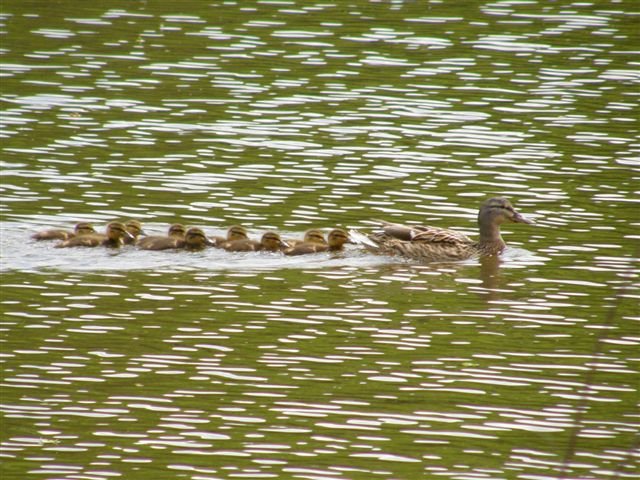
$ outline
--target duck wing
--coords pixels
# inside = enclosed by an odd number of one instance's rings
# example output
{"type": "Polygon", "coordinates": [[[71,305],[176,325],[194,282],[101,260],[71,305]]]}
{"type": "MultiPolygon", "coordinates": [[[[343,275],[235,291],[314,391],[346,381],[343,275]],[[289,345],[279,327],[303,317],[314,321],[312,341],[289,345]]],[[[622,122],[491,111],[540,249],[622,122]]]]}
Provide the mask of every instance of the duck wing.
{"type": "Polygon", "coordinates": [[[435,227],[420,227],[421,229],[414,232],[410,240],[411,242],[447,244],[472,244],[473,242],[469,237],[462,233],[454,230],[446,229],[435,227]]]}
{"type": "Polygon", "coordinates": [[[467,259],[475,254],[475,243],[467,236],[454,230],[428,226],[410,227],[410,239],[406,240],[389,235],[385,230],[368,235],[369,242],[360,242],[367,250],[380,254],[399,255],[407,258],[425,262],[442,261],[455,261],[467,259]]]}

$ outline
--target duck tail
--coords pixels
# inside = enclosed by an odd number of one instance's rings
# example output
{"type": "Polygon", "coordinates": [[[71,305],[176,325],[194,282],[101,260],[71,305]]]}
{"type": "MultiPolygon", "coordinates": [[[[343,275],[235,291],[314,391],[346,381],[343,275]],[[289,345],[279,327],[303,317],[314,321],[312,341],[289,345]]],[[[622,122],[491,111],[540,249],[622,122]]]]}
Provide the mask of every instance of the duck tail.
{"type": "Polygon", "coordinates": [[[380,246],[377,244],[366,235],[356,230],[349,230],[349,236],[352,242],[352,243],[363,246],[369,248],[377,249],[380,246]]]}

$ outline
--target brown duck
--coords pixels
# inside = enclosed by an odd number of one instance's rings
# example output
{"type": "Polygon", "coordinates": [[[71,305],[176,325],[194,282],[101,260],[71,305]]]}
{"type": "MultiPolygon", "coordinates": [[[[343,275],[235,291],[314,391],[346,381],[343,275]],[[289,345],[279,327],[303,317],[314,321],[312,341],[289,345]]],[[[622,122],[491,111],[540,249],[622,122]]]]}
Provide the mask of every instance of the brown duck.
{"type": "Polygon", "coordinates": [[[294,247],[301,244],[307,244],[311,243],[314,244],[327,245],[323,232],[319,229],[314,228],[306,231],[304,235],[303,239],[288,239],[284,241],[291,247],[294,247]]]}
{"type": "Polygon", "coordinates": [[[42,231],[34,234],[31,238],[38,241],[47,240],[67,240],[74,237],[87,234],[96,233],[92,225],[87,222],[81,222],[76,224],[73,232],[59,229],[54,229],[42,231]]]}
{"type": "Polygon", "coordinates": [[[131,237],[126,237],[123,239],[125,244],[129,245],[130,244],[135,244],[137,240],[140,235],[144,235],[141,222],[134,220],[130,220],[125,223],[126,230],[130,233],[131,237]]]}
{"type": "Polygon", "coordinates": [[[280,251],[287,246],[276,232],[266,232],[259,241],[248,239],[243,239],[225,243],[223,247],[226,251],[235,252],[262,251],[276,252],[280,251]]]}
{"type": "Polygon", "coordinates": [[[186,230],[185,226],[181,224],[173,224],[169,227],[168,236],[147,236],[142,238],[137,241],[136,246],[144,250],[162,250],[178,248],[183,245],[183,241],[185,236],[186,230]]]}
{"type": "Polygon", "coordinates": [[[211,237],[211,239],[214,243],[214,246],[221,248],[224,248],[224,244],[238,240],[243,240],[248,238],[247,230],[243,227],[239,225],[234,225],[228,229],[226,237],[218,236],[211,237]]]}
{"type": "Polygon", "coordinates": [[[333,252],[342,250],[345,243],[349,242],[349,235],[342,229],[335,229],[330,231],[327,237],[328,241],[324,244],[309,242],[304,242],[289,248],[287,248],[283,251],[285,255],[293,256],[313,253],[330,251],[333,252]]]}
{"type": "Polygon", "coordinates": [[[179,248],[192,251],[202,250],[208,246],[212,246],[215,244],[207,237],[202,229],[197,227],[192,227],[186,231],[184,239],[180,241],[179,248]]]}
{"type": "Polygon", "coordinates": [[[118,222],[112,222],[107,225],[105,234],[94,233],[77,236],[68,240],[63,241],[54,246],[57,248],[80,247],[96,247],[100,246],[112,248],[119,248],[124,244],[123,239],[132,235],[126,230],[125,224],[118,222]]]}
{"type": "Polygon", "coordinates": [[[358,234],[356,240],[371,252],[383,254],[397,255],[425,262],[459,261],[475,257],[498,255],[505,249],[506,245],[501,236],[500,231],[501,224],[506,222],[530,224],[535,223],[516,212],[509,200],[499,197],[487,199],[481,206],[478,215],[478,221],[480,236],[478,241],[474,241],[462,233],[452,230],[429,226],[408,226],[382,222],[382,231],[373,233],[367,237],[358,234]]]}

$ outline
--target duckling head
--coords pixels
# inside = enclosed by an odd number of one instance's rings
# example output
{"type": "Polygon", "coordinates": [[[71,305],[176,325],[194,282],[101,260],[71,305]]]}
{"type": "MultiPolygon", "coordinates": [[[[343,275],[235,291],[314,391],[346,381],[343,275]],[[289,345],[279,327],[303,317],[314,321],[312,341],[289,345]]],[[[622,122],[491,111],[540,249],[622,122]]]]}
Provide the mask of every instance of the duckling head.
{"type": "Polygon", "coordinates": [[[133,235],[127,230],[125,224],[118,222],[110,222],[106,228],[106,234],[109,240],[119,242],[124,238],[133,239],[133,235]]]}
{"type": "Polygon", "coordinates": [[[74,231],[77,236],[96,233],[95,230],[91,224],[87,222],[81,222],[77,224],[76,223],[74,230],[74,231]]]}
{"type": "Polygon", "coordinates": [[[281,237],[277,233],[273,232],[266,232],[261,239],[261,246],[263,250],[272,251],[280,251],[282,248],[287,247],[287,244],[281,240],[281,237]]]}
{"type": "Polygon", "coordinates": [[[304,236],[304,243],[312,243],[325,245],[328,243],[325,239],[322,231],[314,228],[307,231],[304,236]]]}
{"type": "Polygon", "coordinates": [[[134,237],[132,238],[137,238],[138,236],[146,234],[143,231],[142,227],[141,222],[140,222],[136,220],[130,220],[125,223],[126,230],[134,237]]]}
{"type": "Polygon", "coordinates": [[[331,249],[341,249],[345,243],[349,242],[350,238],[347,232],[342,229],[338,228],[332,230],[328,235],[328,244],[331,249]]]}
{"type": "Polygon", "coordinates": [[[180,224],[172,224],[169,228],[168,232],[168,236],[171,237],[176,237],[181,239],[185,237],[186,231],[186,229],[184,225],[180,224]]]}
{"type": "Polygon", "coordinates": [[[247,239],[248,235],[247,230],[243,226],[237,225],[233,225],[228,229],[227,234],[227,241],[233,241],[247,239]]]}
{"type": "Polygon", "coordinates": [[[192,250],[202,249],[208,246],[214,245],[214,243],[207,237],[202,229],[197,227],[193,227],[188,229],[185,235],[185,248],[192,250]]]}

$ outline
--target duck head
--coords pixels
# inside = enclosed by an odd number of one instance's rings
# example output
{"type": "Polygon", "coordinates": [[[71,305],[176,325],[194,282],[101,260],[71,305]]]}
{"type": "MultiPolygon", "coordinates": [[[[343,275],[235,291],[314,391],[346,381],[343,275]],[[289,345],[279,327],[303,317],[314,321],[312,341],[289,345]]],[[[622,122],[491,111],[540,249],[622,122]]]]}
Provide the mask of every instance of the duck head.
{"type": "Polygon", "coordinates": [[[261,249],[268,251],[279,251],[283,248],[288,246],[281,238],[277,233],[273,232],[266,232],[261,239],[261,249]]]}
{"type": "Polygon", "coordinates": [[[177,224],[173,224],[169,227],[168,234],[169,237],[174,237],[182,239],[184,238],[186,233],[186,229],[184,225],[175,223],[177,224]]]}
{"type": "Polygon", "coordinates": [[[197,227],[193,227],[188,229],[185,235],[184,242],[185,240],[185,248],[191,250],[198,250],[203,249],[207,246],[211,246],[215,244],[207,237],[202,229],[197,227]]]}
{"type": "Polygon", "coordinates": [[[304,243],[312,243],[326,245],[327,241],[325,240],[324,235],[322,231],[314,228],[307,231],[304,236],[304,243]]]}
{"type": "Polygon", "coordinates": [[[478,222],[482,230],[482,225],[491,225],[489,224],[499,225],[506,222],[532,224],[535,223],[531,220],[526,218],[516,211],[509,200],[501,197],[494,197],[487,200],[481,205],[478,216],[478,222]]]}
{"type": "Polygon", "coordinates": [[[333,250],[337,250],[342,248],[344,244],[350,241],[350,238],[347,232],[343,229],[337,228],[329,232],[328,237],[328,243],[329,247],[333,250]]]}
{"type": "Polygon", "coordinates": [[[228,229],[227,234],[227,241],[233,241],[247,239],[248,237],[247,230],[243,227],[239,225],[233,225],[228,229]]]}
{"type": "Polygon", "coordinates": [[[110,222],[106,228],[106,235],[110,241],[114,242],[119,243],[124,239],[134,239],[133,235],[129,232],[124,224],[120,222],[110,222]]]}
{"type": "Polygon", "coordinates": [[[74,229],[75,235],[80,236],[78,235],[83,235],[96,233],[95,230],[91,224],[87,222],[81,222],[77,224],[76,224],[74,229]]]}
{"type": "Polygon", "coordinates": [[[136,220],[130,220],[125,223],[126,230],[134,237],[132,238],[137,238],[138,236],[146,234],[143,231],[142,227],[141,222],[140,222],[136,220]]]}

